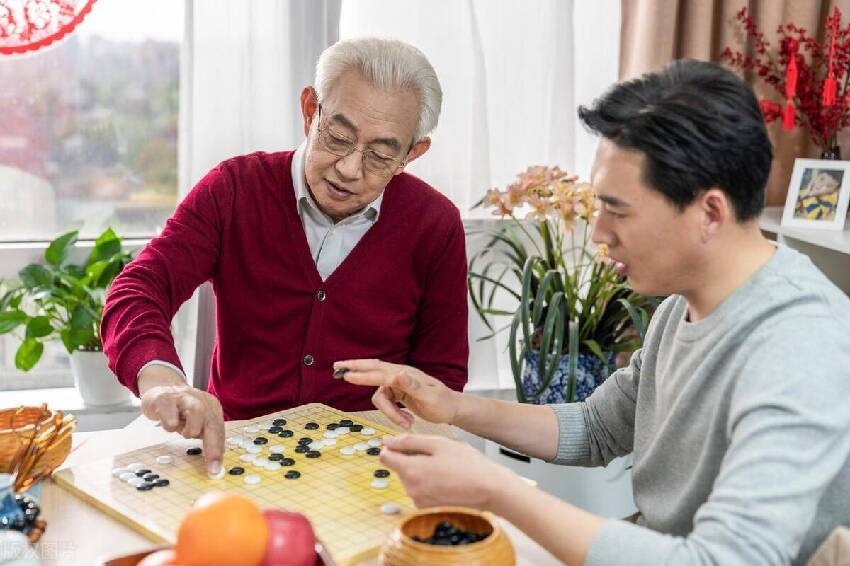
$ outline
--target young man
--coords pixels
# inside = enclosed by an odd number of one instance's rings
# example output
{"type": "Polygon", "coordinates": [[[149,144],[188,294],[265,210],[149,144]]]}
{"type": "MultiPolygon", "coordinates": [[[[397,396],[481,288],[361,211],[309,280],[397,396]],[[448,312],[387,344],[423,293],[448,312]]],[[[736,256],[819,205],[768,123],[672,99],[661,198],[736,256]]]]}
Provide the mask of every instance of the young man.
{"type": "Polygon", "coordinates": [[[398,401],[423,419],[450,423],[538,458],[566,465],[601,466],[622,455],[633,454],[633,488],[639,515],[634,523],[596,517],[529,486],[470,447],[436,437],[404,436],[388,441],[381,459],[398,473],[418,505],[460,504],[488,509],[502,515],[570,565],[802,565],[834,526],[850,523],[850,301],[800,253],[764,240],[757,223],[773,153],[752,90],[733,74],[711,63],[679,60],[660,72],[619,84],[579,115],[588,127],[602,136],[591,178],[602,206],[594,230],[594,242],[608,244],[609,252],[636,291],[648,295],[669,295],[654,315],[641,350],[582,403],[531,407],[454,393],[421,371],[373,360],[342,361],[349,382],[380,387],[372,401],[397,423],[407,427],[414,417],[395,406],[398,401]]]}
{"type": "Polygon", "coordinates": [[[339,357],[380,357],[419,368],[435,375],[451,389],[461,390],[466,381],[468,355],[465,238],[458,210],[444,195],[402,170],[431,147],[428,135],[438,122],[442,94],[435,71],[421,52],[403,42],[365,38],[340,42],[327,49],[318,60],[315,86],[302,89],[301,104],[306,141],[294,152],[256,153],[224,161],[199,182],[181,204],[164,229],[118,277],[109,292],[102,323],[103,347],[120,382],[141,396],[143,412],[167,430],[202,439],[210,473],[221,473],[224,419],[243,419],[311,402],[321,402],[347,410],[370,409],[370,391],[332,378],[332,362],[339,357]],[[207,393],[187,386],[168,326],[173,315],[198,286],[209,279],[213,282],[217,303],[217,335],[207,393]]]}

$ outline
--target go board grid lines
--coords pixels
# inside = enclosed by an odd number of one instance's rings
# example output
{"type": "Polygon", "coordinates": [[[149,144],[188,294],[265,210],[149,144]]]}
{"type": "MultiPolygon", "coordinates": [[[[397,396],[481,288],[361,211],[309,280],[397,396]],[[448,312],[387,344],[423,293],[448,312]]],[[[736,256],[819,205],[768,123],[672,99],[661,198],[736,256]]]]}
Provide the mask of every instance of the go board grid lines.
{"type": "Polygon", "coordinates": [[[295,459],[295,465],[270,471],[239,460],[246,451],[243,447],[227,444],[223,463],[225,472],[234,466],[244,467],[244,475],[226,475],[223,479],[209,479],[205,473],[203,455],[190,456],[185,453],[187,448],[201,445],[199,440],[179,439],[133,451],[105,460],[64,469],[54,475],[56,482],[157,542],[174,542],[179,522],[196,498],[207,491],[218,490],[234,491],[250,497],[261,507],[277,507],[304,513],[311,521],[318,537],[336,562],[341,565],[351,565],[375,555],[385,539],[397,525],[399,516],[381,514],[381,505],[390,502],[400,504],[402,516],[415,509],[398,478],[391,474],[387,488],[377,490],[371,486],[374,470],[382,468],[378,457],[359,450],[349,457],[340,453],[340,449],[397,432],[383,426],[320,404],[309,404],[247,421],[226,422],[226,438],[239,437],[250,440],[259,436],[269,438],[256,456],[268,458],[272,445],[283,445],[282,456],[295,459]],[[293,451],[301,437],[322,439],[328,424],[348,419],[374,430],[372,436],[352,431],[337,437],[336,444],[320,448],[321,456],[313,460],[293,451]],[[170,485],[143,492],[112,476],[112,468],[124,468],[137,462],[170,481],[170,485]],[[288,420],[282,428],[292,430],[294,434],[288,438],[280,438],[266,430],[279,417],[288,420]],[[261,483],[248,486],[243,479],[250,474],[260,475],[261,483]],[[156,464],[156,457],[167,454],[174,458],[171,464],[156,464]],[[284,473],[296,469],[303,475],[295,480],[284,479],[284,473]],[[243,428],[254,425],[260,427],[257,433],[246,433],[243,428]],[[309,421],[321,425],[315,430],[304,429],[309,421]]]}

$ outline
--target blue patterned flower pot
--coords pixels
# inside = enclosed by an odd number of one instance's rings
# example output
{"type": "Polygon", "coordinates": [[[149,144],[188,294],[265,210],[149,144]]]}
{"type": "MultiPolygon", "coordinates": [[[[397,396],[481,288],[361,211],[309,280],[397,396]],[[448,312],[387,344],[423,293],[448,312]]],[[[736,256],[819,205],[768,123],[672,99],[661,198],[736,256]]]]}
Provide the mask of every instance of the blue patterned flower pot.
{"type": "MultiPolygon", "coordinates": [[[[537,393],[542,385],[539,376],[540,353],[536,351],[526,352],[522,380],[523,389],[528,403],[547,404],[571,402],[567,398],[568,393],[569,355],[563,355],[548,387],[538,397],[537,393]]],[[[576,366],[576,374],[575,401],[582,401],[591,395],[594,389],[603,382],[614,369],[615,356],[614,352],[606,352],[609,363],[607,370],[604,363],[596,356],[592,354],[579,354],[576,366]]]]}

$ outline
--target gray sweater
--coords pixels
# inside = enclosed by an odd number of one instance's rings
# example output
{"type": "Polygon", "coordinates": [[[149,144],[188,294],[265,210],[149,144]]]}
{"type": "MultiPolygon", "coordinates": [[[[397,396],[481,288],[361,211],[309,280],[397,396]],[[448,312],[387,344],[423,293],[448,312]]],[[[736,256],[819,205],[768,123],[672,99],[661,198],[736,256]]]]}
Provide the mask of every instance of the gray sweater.
{"type": "Polygon", "coordinates": [[[707,565],[736,566],[804,564],[833,527],[850,521],[850,300],[810,263],[806,256],[780,245],[774,257],[705,319],[692,323],[686,320],[687,302],[681,295],[667,298],[652,318],[642,350],[634,354],[628,367],[616,371],[586,402],[553,406],[560,423],[558,464],[600,467],[618,456],[633,453],[633,492],[641,516],[637,525],[619,520],[607,520],[592,543],[586,563],[590,566],[631,565],[707,565]]]}

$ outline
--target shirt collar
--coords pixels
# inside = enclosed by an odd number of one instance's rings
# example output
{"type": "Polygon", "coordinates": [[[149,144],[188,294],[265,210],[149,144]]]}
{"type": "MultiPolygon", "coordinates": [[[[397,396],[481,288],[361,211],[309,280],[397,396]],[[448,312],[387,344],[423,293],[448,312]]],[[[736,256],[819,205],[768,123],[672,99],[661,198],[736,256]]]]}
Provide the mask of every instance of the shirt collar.
{"type": "MultiPolygon", "coordinates": [[[[291,171],[295,193],[296,201],[300,212],[308,211],[313,214],[317,213],[329,220],[330,220],[319,208],[312,197],[307,187],[304,169],[306,154],[307,139],[297,149],[294,154],[291,167],[291,171]]],[[[353,218],[363,216],[375,222],[377,221],[384,193],[382,191],[377,198],[364,208],[349,218],[353,218]]]]}

